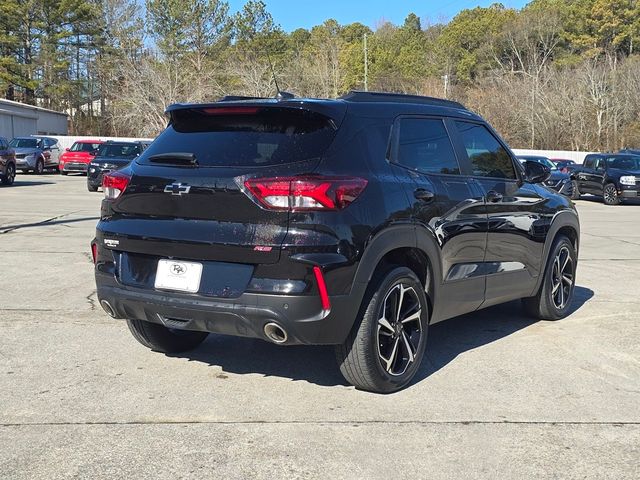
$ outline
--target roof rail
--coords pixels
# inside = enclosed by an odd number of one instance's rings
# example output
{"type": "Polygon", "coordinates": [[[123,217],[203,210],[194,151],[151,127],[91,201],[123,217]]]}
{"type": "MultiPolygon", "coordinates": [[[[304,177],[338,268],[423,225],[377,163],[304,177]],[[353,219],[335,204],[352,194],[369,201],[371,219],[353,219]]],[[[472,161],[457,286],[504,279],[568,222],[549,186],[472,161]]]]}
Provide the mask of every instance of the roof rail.
{"type": "Polygon", "coordinates": [[[338,98],[348,101],[355,102],[383,102],[406,103],[421,104],[439,106],[462,109],[466,110],[465,106],[458,102],[433,97],[405,94],[380,92],[358,91],[352,91],[338,98]]]}

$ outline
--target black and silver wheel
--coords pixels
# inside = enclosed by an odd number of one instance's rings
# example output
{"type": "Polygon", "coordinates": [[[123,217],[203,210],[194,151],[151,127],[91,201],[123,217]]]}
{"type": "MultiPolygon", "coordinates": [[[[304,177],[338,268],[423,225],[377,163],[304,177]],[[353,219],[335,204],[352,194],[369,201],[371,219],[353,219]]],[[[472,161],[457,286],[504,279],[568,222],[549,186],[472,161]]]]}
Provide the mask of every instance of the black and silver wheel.
{"type": "Polygon", "coordinates": [[[618,205],[620,202],[620,198],[619,198],[616,186],[612,183],[609,183],[604,186],[603,193],[603,200],[606,205],[618,205]]]}
{"type": "Polygon", "coordinates": [[[542,285],[536,296],[523,299],[523,304],[527,313],[535,318],[553,320],[564,318],[569,312],[572,302],[576,276],[577,258],[574,246],[566,236],[559,236],[554,243],[547,263],[542,285]]]}
{"type": "Polygon", "coordinates": [[[581,194],[580,193],[578,183],[575,179],[571,181],[572,186],[571,199],[575,200],[580,199],[581,194]]]}
{"type": "Polygon", "coordinates": [[[205,340],[209,333],[205,332],[171,329],[159,324],[140,320],[127,320],[128,327],[136,340],[143,345],[155,351],[166,353],[178,353],[191,350],[195,348],[205,340]]]}
{"type": "Polygon", "coordinates": [[[9,163],[6,168],[5,174],[2,178],[2,184],[8,186],[13,184],[15,179],[16,172],[15,168],[13,164],[9,163]]]}
{"type": "Polygon", "coordinates": [[[43,174],[44,170],[44,162],[42,158],[40,158],[36,160],[36,163],[34,169],[34,173],[39,175],[43,174]]]}
{"type": "Polygon", "coordinates": [[[423,287],[413,271],[404,267],[397,267],[373,280],[363,303],[361,314],[344,344],[336,346],[336,355],[341,372],[347,381],[360,389],[381,393],[387,393],[399,390],[409,383],[419,367],[425,351],[428,322],[428,305],[423,287]]]}

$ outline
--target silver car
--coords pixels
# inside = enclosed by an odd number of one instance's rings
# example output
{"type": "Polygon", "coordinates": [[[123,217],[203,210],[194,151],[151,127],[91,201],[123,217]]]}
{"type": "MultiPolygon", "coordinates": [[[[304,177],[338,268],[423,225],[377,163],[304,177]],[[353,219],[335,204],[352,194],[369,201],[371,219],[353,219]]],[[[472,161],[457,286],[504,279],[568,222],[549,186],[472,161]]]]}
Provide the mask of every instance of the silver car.
{"type": "Polygon", "coordinates": [[[11,140],[10,147],[15,150],[16,168],[23,172],[32,171],[38,174],[43,173],[45,169],[58,168],[60,153],[60,147],[58,141],[54,138],[38,136],[32,136],[30,137],[17,137],[11,140]]]}

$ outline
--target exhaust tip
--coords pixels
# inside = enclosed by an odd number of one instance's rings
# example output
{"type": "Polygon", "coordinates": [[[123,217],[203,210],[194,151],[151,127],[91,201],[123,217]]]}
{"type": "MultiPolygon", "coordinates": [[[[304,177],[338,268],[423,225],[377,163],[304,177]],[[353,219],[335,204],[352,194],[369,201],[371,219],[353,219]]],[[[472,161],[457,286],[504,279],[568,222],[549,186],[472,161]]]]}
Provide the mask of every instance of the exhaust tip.
{"type": "Polygon", "coordinates": [[[105,300],[100,300],[100,304],[105,312],[110,316],[113,318],[117,318],[116,312],[109,302],[105,300]]]}
{"type": "Polygon", "coordinates": [[[264,332],[267,338],[274,343],[278,344],[282,344],[286,342],[288,338],[288,336],[285,330],[277,324],[273,322],[268,322],[264,328],[264,332]]]}

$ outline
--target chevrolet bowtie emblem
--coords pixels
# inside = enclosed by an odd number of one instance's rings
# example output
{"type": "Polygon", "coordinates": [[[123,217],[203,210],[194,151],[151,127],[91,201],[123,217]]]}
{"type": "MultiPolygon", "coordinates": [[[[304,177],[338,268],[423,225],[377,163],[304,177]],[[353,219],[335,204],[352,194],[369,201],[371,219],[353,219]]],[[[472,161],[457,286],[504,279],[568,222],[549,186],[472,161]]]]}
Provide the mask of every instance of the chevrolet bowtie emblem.
{"type": "Polygon", "coordinates": [[[165,194],[166,193],[170,193],[173,195],[178,195],[178,196],[189,193],[190,191],[191,186],[185,184],[179,183],[168,184],[164,189],[165,194]]]}

